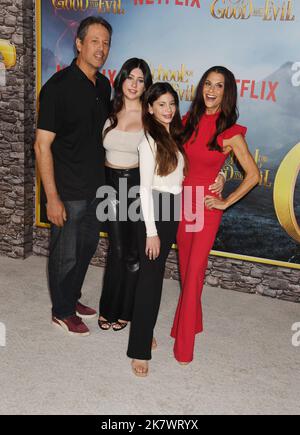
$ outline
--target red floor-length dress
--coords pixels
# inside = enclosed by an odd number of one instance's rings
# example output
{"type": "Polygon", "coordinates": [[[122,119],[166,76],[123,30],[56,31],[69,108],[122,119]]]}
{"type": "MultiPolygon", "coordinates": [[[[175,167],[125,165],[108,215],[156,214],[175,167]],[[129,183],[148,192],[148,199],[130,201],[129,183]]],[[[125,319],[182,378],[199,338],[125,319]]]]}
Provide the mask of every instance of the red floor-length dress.
{"type": "MultiPolygon", "coordinates": [[[[191,224],[189,216],[185,217],[184,208],[186,208],[184,190],[183,193],[183,212],[177,235],[177,242],[179,254],[179,261],[182,289],[177,308],[172,329],[171,336],[175,338],[174,351],[175,358],[181,362],[190,362],[193,358],[195,335],[203,330],[201,298],[209,254],[213,246],[222,218],[222,211],[204,209],[204,226],[202,230],[195,232],[188,232],[186,226],[191,224]]],[[[210,151],[207,145],[215,133],[216,129],[216,122],[219,114],[204,114],[200,121],[196,141],[195,133],[185,145],[185,149],[189,160],[189,171],[183,183],[184,188],[188,186],[193,190],[191,210],[196,211],[196,186],[204,186],[204,195],[214,195],[207,189],[214,182],[228,155],[217,151],[210,151]]],[[[223,141],[239,134],[245,136],[247,128],[236,124],[218,136],[218,144],[223,147],[223,141]]],[[[198,208],[201,213],[201,207],[198,208]]]]}

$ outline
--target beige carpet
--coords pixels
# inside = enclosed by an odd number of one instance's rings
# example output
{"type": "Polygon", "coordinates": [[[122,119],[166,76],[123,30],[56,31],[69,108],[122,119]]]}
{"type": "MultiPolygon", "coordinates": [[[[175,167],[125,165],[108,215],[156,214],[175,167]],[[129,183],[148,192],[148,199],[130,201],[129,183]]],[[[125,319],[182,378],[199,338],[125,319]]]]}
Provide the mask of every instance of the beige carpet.
{"type": "MultiPolygon", "coordinates": [[[[161,310],[156,332],[158,347],[150,366],[150,376],[144,379],[136,378],[131,372],[130,361],[126,356],[128,328],[121,332],[100,331],[95,320],[88,322],[92,332],[90,337],[71,337],[50,324],[50,305],[45,276],[46,262],[44,258],[32,257],[25,261],[15,260],[0,257],[0,321],[7,327],[6,347],[0,347],[0,414],[157,414],[161,415],[184,414],[300,414],[300,349],[292,346],[292,324],[300,321],[299,305],[254,295],[250,295],[218,289],[206,288],[204,294],[205,332],[197,338],[194,363],[186,367],[179,366],[172,356],[173,340],[168,336],[179,292],[178,282],[165,281],[161,310]]],[[[86,281],[83,301],[97,307],[102,273],[101,269],[91,266],[86,281]]]]}

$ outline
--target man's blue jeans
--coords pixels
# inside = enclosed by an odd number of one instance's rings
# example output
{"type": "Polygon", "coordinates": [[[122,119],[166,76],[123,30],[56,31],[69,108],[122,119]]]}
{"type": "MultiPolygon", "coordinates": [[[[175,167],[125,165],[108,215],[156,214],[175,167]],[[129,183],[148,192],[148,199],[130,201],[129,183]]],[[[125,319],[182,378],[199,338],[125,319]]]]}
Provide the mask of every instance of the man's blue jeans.
{"type": "Polygon", "coordinates": [[[83,200],[81,201],[64,201],[64,205],[67,213],[67,220],[62,228],[52,225],[51,227],[50,250],[48,268],[50,292],[53,306],[52,311],[53,316],[62,319],[75,314],[76,310],[76,304],[81,296],[81,290],[89,264],[96,250],[98,244],[101,225],[96,216],[96,209],[100,201],[96,198],[92,201],[83,200]]]}

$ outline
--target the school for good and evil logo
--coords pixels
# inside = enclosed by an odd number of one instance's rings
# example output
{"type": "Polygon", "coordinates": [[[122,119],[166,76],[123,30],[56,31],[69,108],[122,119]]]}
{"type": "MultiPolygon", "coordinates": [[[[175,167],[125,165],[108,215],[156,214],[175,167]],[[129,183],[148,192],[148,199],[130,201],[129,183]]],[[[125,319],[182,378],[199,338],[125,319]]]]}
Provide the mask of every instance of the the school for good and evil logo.
{"type": "Polygon", "coordinates": [[[97,12],[100,14],[110,14],[121,15],[125,14],[125,10],[123,6],[123,0],[52,0],[52,4],[55,10],[60,10],[75,11],[82,12],[90,10],[92,12],[97,12]]]}
{"type": "Polygon", "coordinates": [[[295,21],[294,8],[294,0],[212,0],[211,5],[211,15],[216,19],[227,19],[246,20],[254,17],[258,17],[265,21],[295,21]]]}

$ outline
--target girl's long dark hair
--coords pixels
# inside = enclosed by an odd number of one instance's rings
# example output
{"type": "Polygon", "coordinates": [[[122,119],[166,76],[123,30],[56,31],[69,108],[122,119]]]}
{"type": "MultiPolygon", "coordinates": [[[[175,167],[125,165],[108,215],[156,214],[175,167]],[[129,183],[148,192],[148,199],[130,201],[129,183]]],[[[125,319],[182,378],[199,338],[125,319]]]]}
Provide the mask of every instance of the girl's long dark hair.
{"type": "Polygon", "coordinates": [[[214,72],[223,75],[225,83],[224,86],[224,94],[220,109],[220,114],[216,123],[216,132],[208,144],[209,150],[216,150],[222,152],[222,148],[217,144],[217,136],[224,131],[235,124],[239,115],[237,107],[237,89],[236,80],[232,72],[223,66],[214,66],[205,72],[200,81],[197,87],[195,97],[187,115],[187,120],[182,137],[182,143],[186,143],[192,136],[195,131],[195,137],[197,137],[199,122],[204,114],[205,114],[206,108],[203,96],[203,91],[205,83],[210,73],[214,72]]]}
{"type": "Polygon", "coordinates": [[[185,161],[185,167],[184,172],[186,175],[188,164],[186,155],[181,142],[181,137],[183,129],[179,108],[179,100],[177,92],[174,89],[169,83],[161,82],[157,82],[150,87],[146,93],[143,105],[143,123],[146,137],[148,133],[153,138],[157,145],[156,160],[156,170],[158,175],[162,176],[166,176],[175,170],[178,164],[178,150],[182,153],[185,161]],[[149,113],[149,104],[151,107],[156,100],[167,93],[171,94],[174,98],[176,106],[176,111],[173,119],[170,125],[170,134],[160,122],[156,120],[154,116],[149,113]]]}
{"type": "MultiPolygon", "coordinates": [[[[112,104],[112,109],[111,113],[109,117],[111,124],[104,132],[104,137],[111,130],[117,127],[118,122],[117,115],[122,109],[124,105],[123,92],[123,84],[125,80],[129,77],[133,69],[139,68],[143,72],[144,78],[145,92],[153,83],[150,67],[143,59],[135,58],[130,58],[124,63],[116,77],[114,84],[114,96],[112,104]]],[[[143,101],[145,93],[141,97],[141,103],[143,101]]]]}

